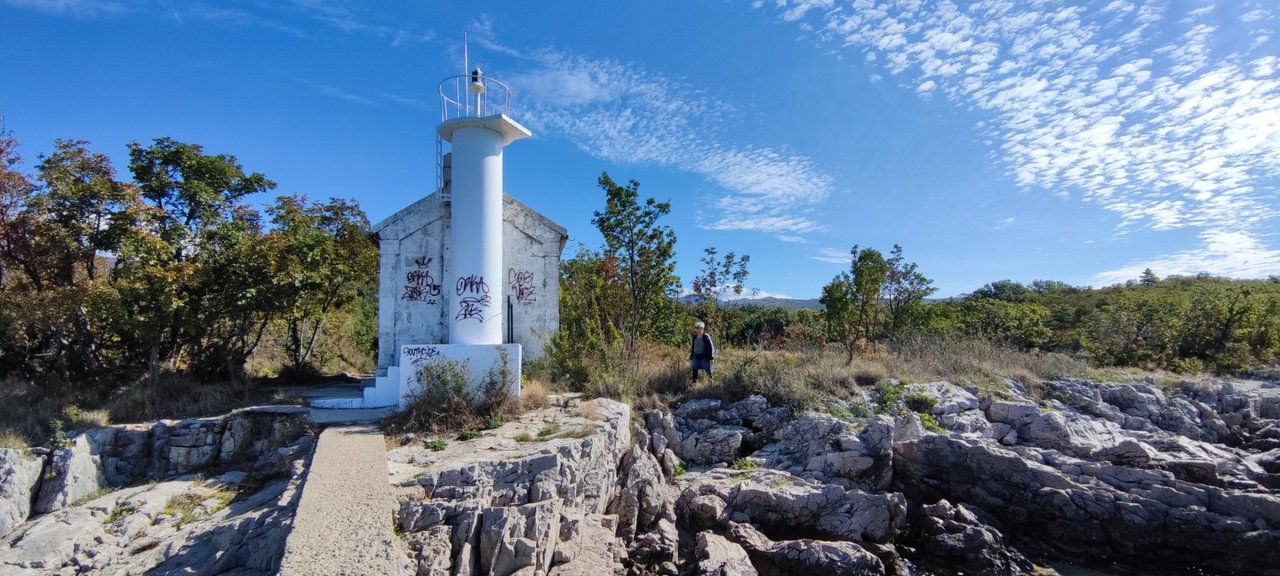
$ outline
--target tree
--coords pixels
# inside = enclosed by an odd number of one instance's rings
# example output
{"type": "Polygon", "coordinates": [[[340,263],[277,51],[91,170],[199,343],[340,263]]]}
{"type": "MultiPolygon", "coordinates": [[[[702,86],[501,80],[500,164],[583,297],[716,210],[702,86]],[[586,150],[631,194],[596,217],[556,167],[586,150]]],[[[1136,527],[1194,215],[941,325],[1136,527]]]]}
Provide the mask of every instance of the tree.
{"type": "Polygon", "coordinates": [[[619,328],[622,303],[628,296],[617,272],[616,261],[580,245],[574,257],[562,261],[560,267],[560,329],[548,342],[550,363],[556,377],[566,377],[572,382],[579,384],[587,382],[595,371],[608,365],[619,349],[622,338],[619,328]]]}
{"type": "MultiPolygon", "coordinates": [[[[137,223],[123,237],[117,276],[127,312],[126,332],[135,352],[145,351],[145,362],[153,383],[157,381],[160,364],[167,361],[175,365],[185,348],[204,347],[201,342],[209,333],[209,326],[199,324],[198,319],[211,317],[202,312],[203,298],[218,293],[220,276],[215,270],[200,270],[202,253],[212,254],[227,248],[229,253],[251,255],[231,248],[254,234],[240,203],[245,196],[274,188],[275,184],[258,173],[246,174],[234,157],[227,155],[206,155],[200,146],[159,137],[146,149],[136,142],[130,145],[130,166],[142,197],[148,203],[138,210],[137,223]]],[[[229,267],[234,260],[215,259],[207,262],[229,267]]]]}
{"type": "Polygon", "coordinates": [[[851,249],[850,272],[842,272],[824,287],[820,301],[826,309],[826,318],[830,332],[847,347],[847,364],[851,364],[857,343],[861,339],[869,341],[877,338],[881,319],[881,291],[889,275],[889,264],[877,250],[871,249],[860,250],[856,244],[851,249]]]}
{"type": "Polygon", "coordinates": [[[1028,287],[1012,280],[1000,280],[985,285],[971,294],[971,298],[984,298],[1012,302],[1026,302],[1031,300],[1033,293],[1028,287]]]}
{"type": "Polygon", "coordinates": [[[1038,304],[1008,301],[999,299],[969,297],[960,306],[959,324],[968,334],[994,341],[1025,348],[1032,348],[1042,345],[1051,335],[1044,322],[1049,316],[1049,310],[1038,304]]]}
{"type": "Polygon", "coordinates": [[[887,261],[888,269],[881,296],[888,310],[889,321],[888,334],[891,339],[897,338],[902,332],[919,328],[926,319],[920,314],[920,305],[923,300],[936,291],[930,279],[919,273],[915,263],[906,263],[900,246],[895,244],[887,261]]]}
{"type": "Polygon", "coordinates": [[[704,248],[705,255],[701,260],[704,267],[692,282],[692,292],[698,300],[704,320],[713,326],[725,327],[725,323],[720,322],[721,318],[720,301],[728,292],[740,296],[745,288],[745,281],[749,274],[747,266],[750,260],[750,255],[744,255],[739,259],[735,253],[730,252],[720,257],[715,247],[704,248]]]}
{"type": "Polygon", "coordinates": [[[1145,286],[1150,286],[1159,283],[1159,279],[1151,269],[1147,268],[1142,273],[1139,280],[1139,284],[1145,286]]]}
{"type": "Polygon", "coordinates": [[[233,155],[205,155],[199,145],[187,144],[165,137],[156,139],[152,146],[144,148],[137,141],[130,144],[130,166],[143,198],[152,203],[157,234],[173,249],[172,262],[182,262],[193,254],[208,231],[227,220],[243,197],[275,188],[275,184],[260,173],[245,174],[233,155]]]}
{"type": "Polygon", "coordinates": [[[127,228],[131,225],[130,218],[138,200],[135,188],[115,180],[115,171],[106,155],[88,151],[86,141],[58,139],[55,144],[55,153],[43,159],[38,168],[39,178],[44,184],[44,190],[31,201],[30,206],[44,225],[42,239],[50,244],[42,249],[55,259],[55,268],[50,270],[57,285],[74,286],[80,273],[92,280],[100,276],[96,260],[99,253],[117,251],[127,228]]]}
{"type": "Polygon", "coordinates": [[[377,272],[377,246],[371,241],[368,220],[364,213],[353,201],[333,199],[326,203],[309,203],[304,196],[280,196],[268,211],[275,227],[267,245],[272,255],[272,280],[280,299],[280,308],[288,327],[286,350],[293,368],[300,373],[314,372],[311,362],[317,339],[330,312],[356,300],[360,286],[372,281],[377,272]]]}
{"type": "Polygon", "coordinates": [[[616,259],[618,274],[627,295],[622,312],[622,326],[627,350],[633,350],[638,339],[661,333],[661,323],[673,317],[673,296],[678,292],[679,281],[674,272],[675,233],[669,227],[659,224],[659,219],[670,212],[670,204],[649,198],[640,204],[637,181],[631,180],[627,186],[619,186],[605,172],[597,182],[606,195],[605,210],[594,212],[592,223],[600,230],[605,242],[604,258],[616,259]]]}
{"type": "Polygon", "coordinates": [[[15,269],[21,271],[37,290],[41,289],[46,270],[52,267],[52,263],[41,261],[35,248],[37,235],[35,231],[36,221],[27,209],[38,187],[18,169],[21,164],[21,156],[17,153],[18,141],[7,132],[0,132],[0,287],[8,287],[9,271],[15,269]]]}
{"type": "Polygon", "coordinates": [[[890,268],[888,263],[879,251],[870,248],[859,251],[856,245],[852,249],[852,276],[854,295],[858,313],[861,337],[869,341],[876,339],[881,316],[881,291],[887,280],[890,268]]]}
{"type": "Polygon", "coordinates": [[[859,327],[853,278],[849,272],[841,272],[829,283],[823,287],[819,301],[824,307],[824,316],[829,334],[846,347],[847,353],[846,365],[852,364],[859,332],[859,327]]]}

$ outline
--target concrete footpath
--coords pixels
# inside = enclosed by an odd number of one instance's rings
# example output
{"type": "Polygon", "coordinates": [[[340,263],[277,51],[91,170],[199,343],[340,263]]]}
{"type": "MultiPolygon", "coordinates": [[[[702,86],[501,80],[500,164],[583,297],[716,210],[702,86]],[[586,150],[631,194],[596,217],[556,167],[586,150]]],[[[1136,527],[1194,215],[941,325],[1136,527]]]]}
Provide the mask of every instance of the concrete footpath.
{"type": "Polygon", "coordinates": [[[398,540],[391,531],[394,500],[389,482],[383,436],[375,426],[329,427],[322,432],[305,482],[291,532],[286,543],[279,574],[290,576],[313,575],[337,575],[412,574],[407,556],[398,550],[398,540]]]}

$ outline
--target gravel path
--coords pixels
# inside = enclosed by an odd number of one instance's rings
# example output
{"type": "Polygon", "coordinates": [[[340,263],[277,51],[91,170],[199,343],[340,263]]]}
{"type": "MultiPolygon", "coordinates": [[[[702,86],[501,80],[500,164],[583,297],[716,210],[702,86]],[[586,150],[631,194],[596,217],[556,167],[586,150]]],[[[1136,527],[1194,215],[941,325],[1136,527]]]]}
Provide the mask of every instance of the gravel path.
{"type": "Polygon", "coordinates": [[[389,482],[383,436],[376,427],[368,426],[329,427],[322,433],[304,485],[293,528],[286,544],[279,575],[353,575],[410,573],[407,556],[398,550],[398,540],[392,533],[392,515],[394,503],[389,482]]]}

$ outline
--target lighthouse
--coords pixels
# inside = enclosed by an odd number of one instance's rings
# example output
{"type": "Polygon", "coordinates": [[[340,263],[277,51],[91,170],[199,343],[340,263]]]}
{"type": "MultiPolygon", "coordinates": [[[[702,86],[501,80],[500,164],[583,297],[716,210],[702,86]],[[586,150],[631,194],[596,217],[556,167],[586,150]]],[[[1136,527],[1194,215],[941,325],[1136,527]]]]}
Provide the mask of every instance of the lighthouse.
{"type": "Polygon", "coordinates": [[[543,356],[546,342],[559,329],[559,261],[569,234],[565,229],[506,193],[503,162],[505,146],[532,134],[510,116],[511,89],[480,69],[467,71],[440,82],[441,117],[436,130],[436,188],[371,228],[379,245],[378,349],[374,386],[365,386],[359,397],[313,400],[312,406],[331,408],[404,407],[423,386],[423,367],[436,362],[455,362],[469,374],[472,388],[491,388],[494,378],[505,377],[514,395],[519,393],[521,360],[543,356]]]}
{"type": "MultiPolygon", "coordinates": [[[[532,136],[530,132],[498,109],[491,109],[488,98],[490,89],[481,70],[477,67],[468,74],[464,103],[444,99],[446,114],[451,109],[458,113],[458,117],[444,119],[438,130],[440,139],[451,144],[452,225],[451,236],[450,274],[444,285],[450,292],[449,344],[493,345],[503,343],[502,322],[499,318],[505,308],[503,254],[503,149],[512,142],[532,136]]],[[[494,81],[499,88],[507,87],[494,81]]]]}

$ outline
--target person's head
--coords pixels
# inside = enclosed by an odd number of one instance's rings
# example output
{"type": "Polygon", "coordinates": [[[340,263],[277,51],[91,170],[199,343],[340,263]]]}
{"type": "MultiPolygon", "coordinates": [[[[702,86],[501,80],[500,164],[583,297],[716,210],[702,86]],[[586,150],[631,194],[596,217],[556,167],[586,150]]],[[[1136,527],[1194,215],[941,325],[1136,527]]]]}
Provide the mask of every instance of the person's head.
{"type": "Polygon", "coordinates": [[[698,335],[704,333],[706,326],[704,322],[699,321],[695,325],[695,330],[698,335]]]}

